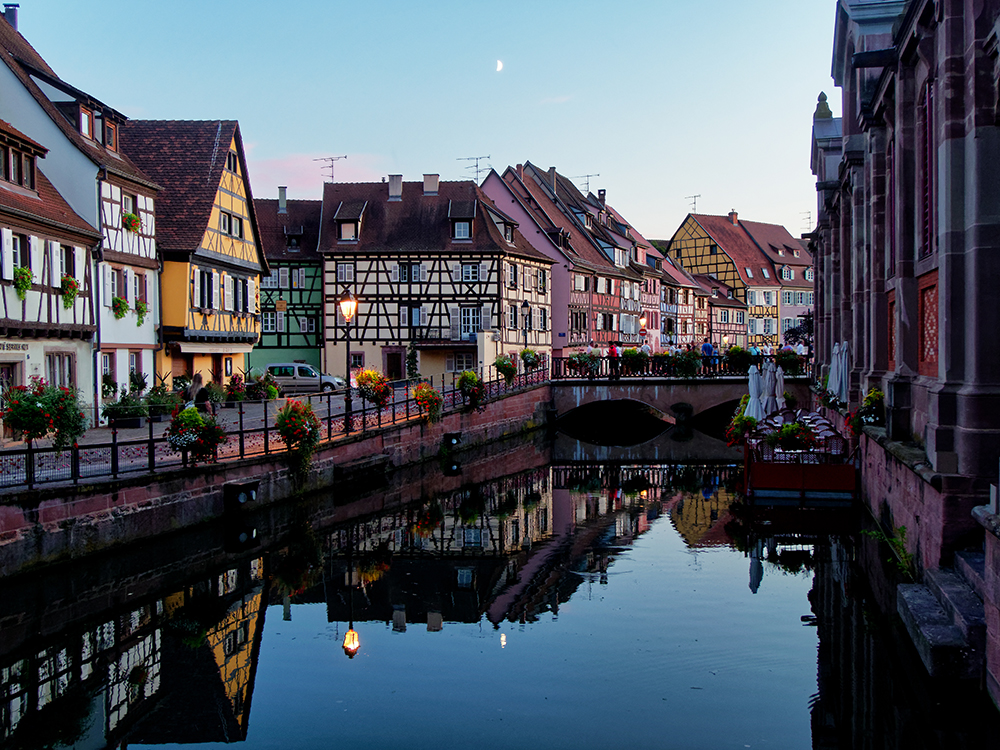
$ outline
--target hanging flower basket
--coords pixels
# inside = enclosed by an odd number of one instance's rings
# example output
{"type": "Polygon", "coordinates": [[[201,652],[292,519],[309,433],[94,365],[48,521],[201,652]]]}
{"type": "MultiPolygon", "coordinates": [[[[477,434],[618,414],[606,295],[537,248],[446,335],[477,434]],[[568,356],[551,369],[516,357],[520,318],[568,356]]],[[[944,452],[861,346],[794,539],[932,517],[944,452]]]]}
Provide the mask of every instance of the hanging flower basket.
{"type": "Polygon", "coordinates": [[[485,385],[476,372],[468,370],[461,373],[457,381],[457,385],[470,410],[478,408],[485,395],[485,385]]]}
{"type": "Polygon", "coordinates": [[[414,390],[414,397],[421,411],[427,415],[429,422],[438,422],[441,418],[441,412],[442,398],[441,394],[428,383],[419,383],[414,390]]]}
{"type": "Polygon", "coordinates": [[[175,451],[187,451],[194,463],[215,461],[218,446],[229,440],[223,429],[209,416],[201,413],[194,406],[176,411],[170,425],[165,433],[169,446],[175,451]]]}
{"type": "Polygon", "coordinates": [[[128,231],[135,232],[139,232],[141,228],[141,222],[138,216],[133,213],[124,213],[122,217],[122,226],[128,231]]]}
{"type": "Polygon", "coordinates": [[[145,317],[148,311],[148,306],[146,302],[138,299],[135,303],[134,310],[137,316],[137,327],[141,327],[143,325],[145,317]]]}
{"type": "Polygon", "coordinates": [[[538,366],[541,357],[533,350],[529,348],[525,348],[520,353],[521,359],[527,369],[532,369],[538,366]]]}
{"type": "Polygon", "coordinates": [[[306,404],[290,398],[277,414],[275,425],[289,452],[289,458],[293,471],[300,475],[306,474],[311,467],[312,457],[320,440],[321,425],[310,404],[306,404]]]}
{"type": "Polygon", "coordinates": [[[13,280],[16,293],[19,299],[23,301],[26,297],[26,293],[30,290],[33,282],[33,276],[30,268],[18,267],[13,268],[13,280]]]}
{"type": "Polygon", "coordinates": [[[365,369],[356,375],[357,388],[362,398],[381,409],[387,406],[392,396],[392,388],[385,376],[381,373],[371,369],[365,369]]]}
{"type": "Polygon", "coordinates": [[[112,298],[112,311],[115,318],[119,320],[125,317],[129,310],[128,302],[124,298],[116,296],[112,298]]]}
{"type": "Polygon", "coordinates": [[[517,365],[514,355],[510,354],[501,354],[494,360],[494,366],[500,374],[504,377],[505,381],[508,386],[513,382],[517,372],[517,365]]]}
{"type": "Polygon", "coordinates": [[[61,276],[61,293],[64,309],[71,309],[80,290],[79,282],[73,277],[68,275],[61,276]]]}

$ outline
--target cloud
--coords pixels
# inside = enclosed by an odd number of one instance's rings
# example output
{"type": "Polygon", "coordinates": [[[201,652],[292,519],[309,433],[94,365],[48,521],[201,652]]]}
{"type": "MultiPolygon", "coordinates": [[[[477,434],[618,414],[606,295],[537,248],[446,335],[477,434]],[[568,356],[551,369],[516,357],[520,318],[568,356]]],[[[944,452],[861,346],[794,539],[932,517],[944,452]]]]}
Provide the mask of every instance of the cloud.
{"type": "Polygon", "coordinates": [[[545,98],[539,103],[543,104],[560,104],[565,103],[571,100],[573,96],[567,95],[559,95],[561,96],[549,97],[545,98]]]}
{"type": "MultiPolygon", "coordinates": [[[[249,175],[254,195],[258,198],[276,197],[278,186],[287,186],[289,198],[304,199],[320,199],[322,195],[322,184],[330,180],[329,162],[315,161],[331,154],[292,154],[270,159],[257,159],[253,157],[254,144],[246,144],[249,175]]],[[[388,157],[378,154],[349,154],[347,159],[341,159],[334,162],[334,175],[337,182],[377,182],[388,174],[383,165],[389,161],[388,157]]]]}

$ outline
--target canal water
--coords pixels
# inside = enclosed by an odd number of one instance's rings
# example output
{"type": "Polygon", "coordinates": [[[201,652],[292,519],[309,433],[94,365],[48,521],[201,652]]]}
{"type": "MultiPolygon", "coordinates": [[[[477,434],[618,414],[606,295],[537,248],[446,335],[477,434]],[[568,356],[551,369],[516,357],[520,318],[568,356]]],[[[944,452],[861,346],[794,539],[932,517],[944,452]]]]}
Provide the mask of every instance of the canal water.
{"type": "Polygon", "coordinates": [[[566,439],[497,446],[397,476],[377,488],[360,485],[280,508],[250,509],[187,533],[165,533],[147,545],[0,582],[1,748],[214,746],[239,741],[252,748],[483,748],[527,745],[546,748],[983,748],[998,741],[997,713],[976,685],[933,683],[892,616],[894,581],[875,540],[857,533],[864,516],[855,509],[747,509],[735,493],[739,468],[718,441],[695,442],[704,459],[691,456],[691,441],[671,443],[670,435],[633,449],[598,448],[566,439]]]}

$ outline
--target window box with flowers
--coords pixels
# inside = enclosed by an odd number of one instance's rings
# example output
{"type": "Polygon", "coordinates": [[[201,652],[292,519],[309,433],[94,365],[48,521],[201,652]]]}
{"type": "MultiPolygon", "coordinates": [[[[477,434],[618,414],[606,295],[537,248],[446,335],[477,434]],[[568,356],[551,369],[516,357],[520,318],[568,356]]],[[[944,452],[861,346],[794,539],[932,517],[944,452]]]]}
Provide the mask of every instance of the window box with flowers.
{"type": "Polygon", "coordinates": [[[79,282],[73,277],[68,275],[63,275],[61,279],[61,294],[64,309],[71,309],[80,290],[79,282]]]}
{"type": "Polygon", "coordinates": [[[18,299],[23,301],[26,297],[26,293],[30,290],[33,282],[33,276],[31,270],[28,268],[18,266],[13,269],[13,280],[15,289],[18,299]]]}
{"type": "Polygon", "coordinates": [[[124,213],[122,216],[122,225],[127,231],[134,232],[139,232],[141,228],[141,222],[138,216],[133,213],[124,213]]]}
{"type": "Polygon", "coordinates": [[[87,428],[87,420],[84,414],[84,406],[76,390],[65,387],[54,387],[37,377],[27,386],[12,386],[6,389],[0,399],[0,418],[5,426],[20,434],[30,446],[35,441],[51,435],[53,447],[59,452],[75,444],[87,428]]]}
{"type": "Polygon", "coordinates": [[[121,297],[115,296],[112,300],[111,308],[115,319],[120,320],[126,316],[130,309],[127,300],[121,297]]]}
{"type": "Polygon", "coordinates": [[[145,317],[148,311],[148,304],[142,300],[136,300],[134,308],[137,318],[137,327],[141,327],[144,323],[145,317]]]}

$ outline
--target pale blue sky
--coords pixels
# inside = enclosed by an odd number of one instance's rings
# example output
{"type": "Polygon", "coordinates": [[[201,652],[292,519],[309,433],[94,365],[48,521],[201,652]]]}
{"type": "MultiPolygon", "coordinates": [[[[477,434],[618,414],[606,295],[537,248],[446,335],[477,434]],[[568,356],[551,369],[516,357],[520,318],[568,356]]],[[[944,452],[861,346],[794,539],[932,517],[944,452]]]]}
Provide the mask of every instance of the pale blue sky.
{"type": "Polygon", "coordinates": [[[819,90],[826,90],[837,115],[840,95],[833,90],[830,69],[835,0],[671,0],[611,3],[579,1],[439,2],[267,2],[219,0],[131,1],[20,0],[20,30],[62,78],[131,117],[166,119],[239,119],[247,149],[255,197],[275,197],[278,184],[287,184],[292,198],[320,198],[323,177],[315,157],[349,155],[335,165],[337,181],[376,180],[392,172],[417,181],[425,171],[453,180],[473,175],[459,157],[486,155],[497,170],[527,160],[570,176],[592,173],[590,189],[606,188],[609,201],[648,238],[670,237],[689,210],[688,195],[699,193],[698,212],[724,214],[734,207],[743,218],[784,224],[795,236],[806,229],[806,211],[815,212],[815,188],[808,166],[811,118],[819,90]]]}

